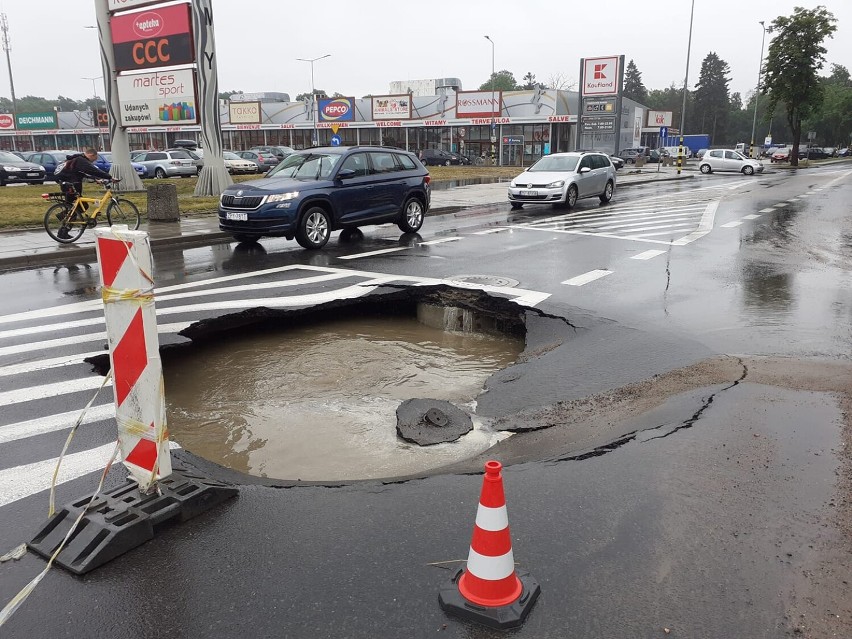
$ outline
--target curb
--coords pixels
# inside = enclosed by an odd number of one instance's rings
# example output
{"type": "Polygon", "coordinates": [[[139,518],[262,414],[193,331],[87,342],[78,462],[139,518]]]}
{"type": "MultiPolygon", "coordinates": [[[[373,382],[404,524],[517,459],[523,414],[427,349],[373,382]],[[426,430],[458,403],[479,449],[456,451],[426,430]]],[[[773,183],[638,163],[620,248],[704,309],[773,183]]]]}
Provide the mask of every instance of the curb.
{"type": "MultiPolygon", "coordinates": [[[[25,253],[11,257],[0,258],[0,270],[15,267],[26,267],[45,266],[63,262],[69,259],[78,259],[82,258],[95,259],[96,253],[94,244],[86,247],[73,246],[63,247],[58,244],[55,250],[48,253],[25,253]]],[[[230,234],[220,231],[215,231],[208,233],[179,235],[170,237],[156,238],[151,239],[152,252],[159,247],[192,246],[201,246],[233,241],[230,234]]],[[[634,186],[650,184],[656,182],[667,182],[695,178],[694,174],[681,176],[663,177],[637,180],[618,185],[619,189],[634,186]]],[[[427,216],[457,213],[459,211],[470,207],[458,206],[445,206],[429,209],[427,216]]],[[[481,203],[482,206],[497,205],[507,203],[507,199],[496,202],[481,203]]],[[[10,233],[21,232],[20,228],[0,231],[10,233]]]]}

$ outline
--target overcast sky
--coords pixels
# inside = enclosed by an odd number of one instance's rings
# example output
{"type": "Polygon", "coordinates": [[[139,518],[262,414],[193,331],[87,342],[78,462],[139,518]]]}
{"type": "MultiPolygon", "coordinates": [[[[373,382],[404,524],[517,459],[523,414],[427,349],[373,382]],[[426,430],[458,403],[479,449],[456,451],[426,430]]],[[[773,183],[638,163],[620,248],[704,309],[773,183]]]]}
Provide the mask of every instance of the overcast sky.
{"type": "MultiPolygon", "coordinates": [[[[213,0],[220,90],[279,91],[295,96],[310,89],[310,64],[295,59],[332,55],[314,63],[315,87],[356,97],[387,92],[389,81],[449,77],[461,78],[463,89],[476,89],[490,77],[492,49],[484,34],[493,38],[496,70],[509,69],[519,82],[529,70],[542,82],[559,73],[577,82],[580,58],[622,54],[636,62],[647,88],[663,88],[673,83],[682,86],[686,65],[691,0],[523,0],[466,0],[414,3],[409,0],[385,1],[213,0]]],[[[84,26],[95,24],[93,0],[0,0],[0,8],[8,18],[16,96],[34,95],[54,98],[59,94],[80,100],[92,95],[92,82],[81,78],[102,75],[97,49],[97,31],[84,26]],[[57,54],[77,47],[62,64],[57,54]]],[[[796,5],[814,8],[818,3],[805,0],[696,0],[689,74],[690,89],[695,85],[703,58],[712,50],[731,66],[730,90],[745,95],[756,88],[761,44],[761,19],[767,24],[780,15],[790,15],[796,5]]],[[[824,0],[822,4],[838,18],[835,38],[826,41],[826,75],[832,62],[852,68],[852,0],[824,0]]],[[[8,74],[0,64],[0,95],[10,97],[8,74]]]]}

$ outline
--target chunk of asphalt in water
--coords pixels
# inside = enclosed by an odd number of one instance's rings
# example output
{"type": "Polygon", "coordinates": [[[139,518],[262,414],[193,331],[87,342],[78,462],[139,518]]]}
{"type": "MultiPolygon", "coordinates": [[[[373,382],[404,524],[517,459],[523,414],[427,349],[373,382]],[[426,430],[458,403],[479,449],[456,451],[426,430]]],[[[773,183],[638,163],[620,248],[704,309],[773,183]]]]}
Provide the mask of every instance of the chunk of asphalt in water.
{"type": "Polygon", "coordinates": [[[396,410],[397,420],[397,432],[400,437],[407,441],[422,445],[430,445],[445,442],[455,441],[473,429],[472,421],[469,415],[448,401],[431,399],[410,399],[401,403],[396,410]]]}

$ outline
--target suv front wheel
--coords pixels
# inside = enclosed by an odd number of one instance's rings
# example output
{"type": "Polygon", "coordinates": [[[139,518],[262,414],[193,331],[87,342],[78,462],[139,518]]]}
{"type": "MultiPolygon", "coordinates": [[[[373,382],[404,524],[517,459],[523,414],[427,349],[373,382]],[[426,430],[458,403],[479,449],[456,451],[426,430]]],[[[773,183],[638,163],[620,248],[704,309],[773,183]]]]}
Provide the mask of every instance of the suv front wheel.
{"type": "Polygon", "coordinates": [[[420,229],[423,223],[424,215],[424,210],[422,202],[415,197],[411,197],[405,203],[403,207],[401,219],[397,226],[405,233],[415,233],[420,229]]]}
{"type": "Polygon", "coordinates": [[[331,228],[331,222],[328,213],[321,207],[315,206],[308,209],[301,218],[296,233],[296,240],[303,248],[310,249],[318,249],[323,247],[327,242],[330,236],[331,228]]]}

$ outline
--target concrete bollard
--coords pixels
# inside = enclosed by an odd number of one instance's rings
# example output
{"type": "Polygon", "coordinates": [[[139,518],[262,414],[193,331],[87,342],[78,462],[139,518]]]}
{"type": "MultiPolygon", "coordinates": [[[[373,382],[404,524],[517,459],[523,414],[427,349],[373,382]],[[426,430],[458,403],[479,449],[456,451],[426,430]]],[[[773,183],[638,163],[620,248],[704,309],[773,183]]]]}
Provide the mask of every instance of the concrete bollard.
{"type": "Polygon", "coordinates": [[[175,184],[163,183],[158,183],[147,187],[147,203],[148,218],[150,222],[177,222],[180,218],[180,214],[177,195],[177,189],[175,184]]]}

